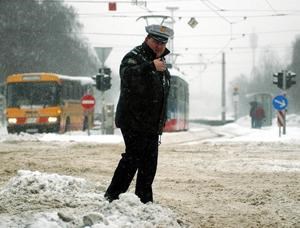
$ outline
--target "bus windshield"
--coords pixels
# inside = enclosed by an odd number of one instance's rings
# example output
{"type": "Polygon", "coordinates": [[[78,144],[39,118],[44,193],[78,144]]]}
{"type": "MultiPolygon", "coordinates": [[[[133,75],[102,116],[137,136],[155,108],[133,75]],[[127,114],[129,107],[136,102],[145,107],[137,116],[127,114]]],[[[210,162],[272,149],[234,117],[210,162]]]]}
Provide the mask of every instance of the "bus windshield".
{"type": "Polygon", "coordinates": [[[58,105],[59,101],[58,94],[59,88],[57,83],[53,82],[24,82],[22,83],[12,83],[7,85],[7,107],[14,107],[41,106],[46,107],[58,105]]]}

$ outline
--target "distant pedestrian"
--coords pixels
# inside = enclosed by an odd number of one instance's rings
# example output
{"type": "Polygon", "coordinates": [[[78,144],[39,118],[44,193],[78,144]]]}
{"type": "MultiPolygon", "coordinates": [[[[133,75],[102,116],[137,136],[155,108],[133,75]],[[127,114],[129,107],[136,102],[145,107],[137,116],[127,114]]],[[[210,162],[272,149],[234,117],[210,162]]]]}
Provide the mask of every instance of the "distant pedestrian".
{"type": "Polygon", "coordinates": [[[254,128],[261,128],[262,126],[263,121],[265,118],[265,112],[261,104],[255,101],[251,101],[253,102],[250,102],[250,112],[249,114],[251,118],[251,127],[254,128]]]}
{"type": "Polygon", "coordinates": [[[261,128],[262,126],[263,121],[265,118],[265,112],[262,106],[263,105],[258,104],[255,110],[255,120],[256,122],[255,127],[257,128],[261,128]]]}
{"type": "Polygon", "coordinates": [[[121,63],[120,67],[121,89],[116,114],[116,126],[120,128],[122,133],[126,148],[115,171],[110,184],[105,194],[105,198],[111,202],[120,196],[118,195],[127,191],[133,178],[137,171],[135,193],[143,203],[153,202],[152,184],[156,173],[159,141],[159,135],[161,135],[166,119],[166,113],[167,101],[170,85],[170,75],[165,62],[165,56],[170,53],[166,46],[169,37],[173,36],[173,30],[167,27],[160,25],[150,25],[146,27],[147,35],[144,42],[126,54],[121,63]]]}
{"type": "Polygon", "coordinates": [[[251,118],[251,128],[256,128],[256,117],[255,110],[256,112],[257,103],[256,101],[252,101],[251,103],[250,101],[250,110],[249,115],[251,118]]]}

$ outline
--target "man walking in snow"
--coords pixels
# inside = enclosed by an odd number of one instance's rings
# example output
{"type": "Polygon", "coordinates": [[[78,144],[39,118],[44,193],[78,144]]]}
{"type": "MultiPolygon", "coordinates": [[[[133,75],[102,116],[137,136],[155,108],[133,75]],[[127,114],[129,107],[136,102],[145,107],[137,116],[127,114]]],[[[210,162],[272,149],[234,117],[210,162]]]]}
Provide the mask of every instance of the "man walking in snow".
{"type": "Polygon", "coordinates": [[[137,171],[135,193],[143,203],[153,202],[152,184],[156,173],[159,141],[159,138],[162,133],[166,118],[167,99],[170,86],[170,74],[165,63],[165,56],[170,53],[166,47],[169,37],[173,37],[173,30],[167,27],[160,25],[150,25],[146,27],[147,35],[143,43],[126,54],[121,63],[120,67],[121,89],[116,114],[116,126],[120,128],[122,133],[125,144],[125,150],[114,173],[112,180],[105,194],[105,198],[111,202],[120,196],[118,195],[127,191],[133,178],[137,171]]]}

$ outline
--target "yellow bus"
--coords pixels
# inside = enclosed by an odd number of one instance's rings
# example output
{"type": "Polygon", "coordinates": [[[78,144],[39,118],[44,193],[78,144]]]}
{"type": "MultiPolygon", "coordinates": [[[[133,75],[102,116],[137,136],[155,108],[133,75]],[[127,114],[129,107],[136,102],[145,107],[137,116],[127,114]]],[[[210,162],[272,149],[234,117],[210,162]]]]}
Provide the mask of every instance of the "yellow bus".
{"type": "Polygon", "coordinates": [[[30,133],[43,132],[58,132],[62,133],[72,130],[85,130],[93,125],[93,110],[85,111],[81,105],[81,97],[85,94],[92,94],[95,81],[90,77],[82,77],[68,76],[51,73],[22,73],[10,75],[6,79],[6,108],[5,112],[6,116],[8,133],[20,133],[21,131],[30,133]]]}

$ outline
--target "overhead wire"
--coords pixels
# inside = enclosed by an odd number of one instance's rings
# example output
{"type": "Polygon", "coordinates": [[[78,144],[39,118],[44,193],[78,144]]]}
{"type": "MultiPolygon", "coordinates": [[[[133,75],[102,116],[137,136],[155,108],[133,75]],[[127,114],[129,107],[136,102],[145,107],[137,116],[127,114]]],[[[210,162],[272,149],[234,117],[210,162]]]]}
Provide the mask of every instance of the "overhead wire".
{"type": "Polygon", "coordinates": [[[224,9],[219,7],[215,4],[209,0],[206,1],[209,2],[215,9],[220,11],[224,11],[224,9]]]}
{"type": "Polygon", "coordinates": [[[268,0],[265,0],[265,1],[267,4],[276,15],[277,13],[277,12],[273,7],[268,0]]]}
{"type": "MultiPolygon", "coordinates": [[[[200,2],[208,8],[208,11],[202,10],[198,10],[194,12],[212,12],[219,18],[225,21],[230,26],[229,30],[230,30],[228,34],[223,34],[219,35],[213,34],[208,34],[205,36],[229,36],[229,38],[225,44],[210,58],[208,62],[210,62],[226,49],[228,48],[233,40],[237,39],[233,33],[233,25],[242,21],[246,20],[247,18],[262,17],[268,17],[289,16],[291,12],[296,13],[300,12],[299,10],[287,11],[289,13],[278,13],[282,11],[275,10],[268,0],[265,0],[271,10],[236,10],[224,9],[216,5],[213,1],[209,0],[194,0],[200,2]],[[255,13],[259,12],[269,12],[271,11],[275,14],[259,15],[249,15],[245,16],[233,15],[233,13],[240,12],[251,12],[255,13]],[[242,19],[237,21],[231,20],[237,17],[242,17],[242,19]],[[231,15],[224,15],[225,11],[227,14],[231,12],[231,15]]],[[[133,17],[135,16],[115,14],[113,15],[101,15],[107,17],[133,17]]],[[[146,6],[148,5],[143,6],[138,5],[136,6],[146,11],[151,14],[155,12],[151,10],[146,6]]],[[[87,2],[94,3],[97,1],[83,0],[76,1],[72,0],[68,0],[64,2],[74,2],[72,3],[87,2]]],[[[200,16],[194,15],[195,18],[199,17],[203,18],[215,18],[216,16],[200,16]]],[[[102,34],[101,35],[133,35],[140,36],[137,34],[102,34]]],[[[132,1],[114,1],[117,3],[132,3],[132,1]]],[[[176,0],[164,0],[164,2],[176,2],[176,0]]],[[[189,16],[182,15],[177,17],[178,18],[191,17],[189,16]]],[[[107,3],[110,1],[101,1],[101,0],[96,3],[107,3]]],[[[161,0],[156,1],[151,1],[151,3],[161,3],[161,0]]],[[[240,38],[244,37],[247,34],[241,34],[240,38]]],[[[94,34],[99,35],[99,33],[89,33],[94,34]]],[[[193,12],[192,10],[185,12],[193,12]]],[[[89,16],[89,14],[85,14],[85,16],[89,16]]],[[[203,36],[202,34],[198,36],[203,36]]],[[[267,34],[266,32],[263,34],[267,34]]],[[[177,1],[180,2],[180,0],[177,1]]],[[[84,14],[78,14],[83,15],[84,14]]],[[[165,12],[167,11],[162,11],[165,12]]]]}
{"type": "MultiPolygon", "coordinates": [[[[207,60],[208,64],[214,60],[220,54],[227,48],[228,48],[231,43],[233,39],[232,30],[233,22],[231,21],[227,18],[218,12],[215,5],[210,2],[212,1],[207,0],[205,1],[199,0],[214,13],[218,15],[221,19],[227,21],[225,22],[229,23],[230,29],[229,36],[230,36],[226,43],[210,58],[207,60]]],[[[218,6],[217,8],[219,8],[218,6]]]]}
{"type": "MultiPolygon", "coordinates": [[[[110,36],[135,36],[140,37],[144,36],[144,34],[132,33],[114,33],[96,32],[92,32],[86,31],[88,32],[67,32],[70,33],[88,35],[110,36]]],[[[205,33],[207,34],[191,35],[177,35],[176,38],[185,38],[183,39],[189,38],[208,37],[217,37],[228,36],[228,34],[226,33],[205,33]]],[[[284,30],[270,31],[260,32],[256,32],[256,34],[261,35],[270,35],[278,33],[289,33],[300,32],[300,29],[296,29],[292,30],[284,30]]],[[[247,36],[253,34],[251,33],[234,33],[231,35],[238,36],[247,36]]],[[[30,32],[44,32],[42,31],[33,31],[33,30],[30,32]]],[[[56,32],[51,32],[54,33],[56,32]]]]}
{"type": "MultiPolygon", "coordinates": [[[[232,26],[235,22],[232,21],[227,18],[233,17],[234,16],[229,16],[225,17],[218,11],[222,12],[229,11],[224,9],[223,9],[216,5],[211,1],[207,0],[199,0],[209,9],[204,11],[212,12],[217,15],[218,18],[221,18],[230,24],[230,33],[228,34],[207,34],[197,35],[200,36],[209,36],[213,37],[222,36],[229,36],[229,38],[225,44],[220,48],[215,48],[219,50],[209,59],[209,63],[210,62],[215,58],[222,52],[229,47],[232,41],[235,40],[237,35],[241,38],[250,34],[233,34],[232,31],[232,26]]],[[[106,33],[108,34],[100,33],[89,33],[87,34],[98,35],[115,35],[120,36],[118,35],[133,36],[141,36],[143,35],[135,34],[118,34],[106,33]]],[[[280,31],[272,31],[268,32],[263,32],[259,34],[266,34],[271,33],[282,32],[280,31]]],[[[254,12],[270,12],[270,10],[257,10],[254,12]]],[[[267,16],[271,16],[269,17],[280,16],[276,14],[274,14],[270,15],[264,15],[267,16]]],[[[150,10],[149,8],[143,10],[148,10],[148,12],[154,12],[150,10]]],[[[178,35],[175,37],[189,37],[187,36],[182,36],[178,35]]],[[[121,16],[119,15],[112,15],[115,17],[121,16]]],[[[271,8],[271,9],[274,13],[274,9],[271,8]]],[[[177,18],[181,17],[182,18],[184,16],[180,16],[177,18]]],[[[195,37],[194,34],[193,37],[195,37]]],[[[296,31],[298,30],[293,30],[296,31]]],[[[282,31],[285,32],[287,31],[282,31]]]]}
{"type": "MultiPolygon", "coordinates": [[[[300,14],[296,15],[297,14],[286,14],[280,13],[282,14],[276,14],[254,15],[231,15],[226,17],[229,18],[240,18],[240,20],[231,23],[233,23],[234,24],[238,22],[242,21],[246,19],[253,18],[260,18],[273,17],[292,16],[300,16],[300,14]]],[[[80,16],[89,17],[106,17],[117,18],[117,17],[124,18],[136,18],[136,15],[129,15],[125,12],[124,14],[118,13],[119,14],[115,14],[103,13],[104,14],[98,13],[76,13],[80,16]]],[[[195,15],[194,18],[199,18],[212,19],[220,17],[218,16],[211,15],[203,16],[199,15],[195,15]]],[[[179,15],[174,17],[176,19],[189,18],[192,16],[179,15]]],[[[147,12],[151,13],[155,12],[150,10],[147,12]]],[[[155,11],[156,13],[158,12],[156,11],[155,11]]]]}
{"type": "Polygon", "coordinates": [[[218,10],[214,9],[214,6],[211,6],[209,3],[211,2],[208,0],[204,1],[200,0],[205,6],[209,8],[212,12],[216,14],[221,18],[227,22],[227,23],[231,24],[233,23],[224,16],[219,13],[218,10]]]}

